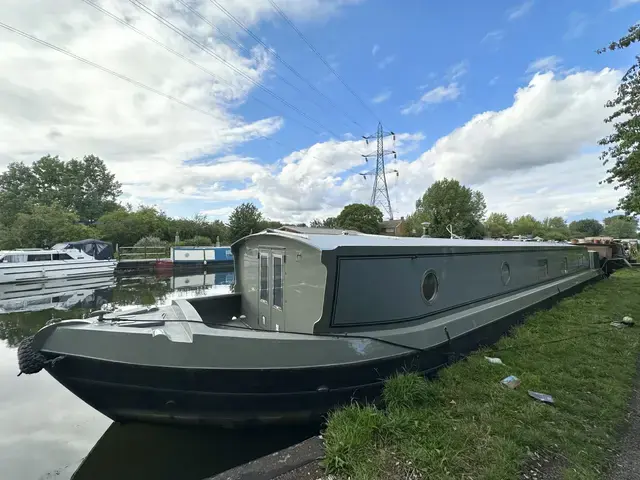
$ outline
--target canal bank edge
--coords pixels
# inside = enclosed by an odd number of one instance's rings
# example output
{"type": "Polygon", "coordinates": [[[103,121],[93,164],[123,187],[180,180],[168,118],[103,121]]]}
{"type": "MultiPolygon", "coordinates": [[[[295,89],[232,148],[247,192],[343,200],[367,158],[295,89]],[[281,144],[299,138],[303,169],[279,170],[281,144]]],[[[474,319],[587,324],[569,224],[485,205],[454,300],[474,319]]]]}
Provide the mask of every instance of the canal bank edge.
{"type": "Polygon", "coordinates": [[[314,436],[302,442],[277,452],[257,459],[203,480],[292,480],[302,478],[309,480],[317,480],[328,478],[319,462],[324,456],[324,444],[321,436],[314,436]]]}

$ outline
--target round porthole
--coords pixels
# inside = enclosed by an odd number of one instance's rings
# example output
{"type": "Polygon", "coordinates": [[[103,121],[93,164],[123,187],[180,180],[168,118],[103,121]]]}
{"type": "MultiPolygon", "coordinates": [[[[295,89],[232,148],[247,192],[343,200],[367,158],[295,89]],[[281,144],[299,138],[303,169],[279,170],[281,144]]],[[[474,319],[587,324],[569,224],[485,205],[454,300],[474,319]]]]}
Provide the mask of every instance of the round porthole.
{"type": "Polygon", "coordinates": [[[501,278],[503,285],[507,286],[510,281],[511,276],[510,267],[508,263],[507,262],[503,262],[501,268],[501,278]]]}
{"type": "Polygon", "coordinates": [[[438,291],[439,286],[437,277],[436,273],[432,270],[428,270],[424,275],[422,280],[421,291],[423,299],[428,303],[430,303],[436,298],[438,291]]]}

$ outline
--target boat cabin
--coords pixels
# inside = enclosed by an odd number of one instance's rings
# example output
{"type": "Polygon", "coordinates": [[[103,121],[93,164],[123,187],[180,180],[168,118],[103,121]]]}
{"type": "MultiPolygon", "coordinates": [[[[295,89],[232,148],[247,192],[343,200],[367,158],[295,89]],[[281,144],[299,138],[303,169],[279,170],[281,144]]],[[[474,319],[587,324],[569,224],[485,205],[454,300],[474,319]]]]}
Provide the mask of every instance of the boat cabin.
{"type": "Polygon", "coordinates": [[[396,237],[372,235],[307,235],[277,230],[266,230],[243,238],[232,245],[236,276],[234,291],[226,301],[229,306],[219,310],[220,314],[231,312],[251,328],[278,331],[306,333],[339,333],[406,326],[434,320],[463,308],[468,308],[569,276],[595,267],[585,247],[540,242],[530,243],[519,242],[396,237]]]}
{"type": "Polygon", "coordinates": [[[41,249],[21,249],[23,250],[4,251],[0,251],[0,263],[15,263],[38,262],[44,262],[64,260],[73,260],[76,258],[67,252],[41,249]]]}

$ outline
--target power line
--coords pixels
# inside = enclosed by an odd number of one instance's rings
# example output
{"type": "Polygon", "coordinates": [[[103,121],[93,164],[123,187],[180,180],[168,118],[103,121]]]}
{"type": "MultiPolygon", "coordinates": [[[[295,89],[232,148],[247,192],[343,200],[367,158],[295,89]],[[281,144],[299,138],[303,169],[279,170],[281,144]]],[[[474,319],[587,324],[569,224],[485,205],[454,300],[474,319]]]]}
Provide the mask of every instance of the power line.
{"type": "MultiPolygon", "coordinates": [[[[237,48],[249,55],[252,55],[251,50],[234,39],[220,28],[183,0],[175,0],[182,5],[192,13],[217,31],[219,35],[220,35],[237,48]]],[[[311,98],[305,98],[305,93],[301,89],[279,74],[274,71],[274,75],[301,95],[310,102],[322,109],[327,108],[311,98]]],[[[286,65],[300,78],[302,78],[296,71],[285,62],[286,65]]],[[[316,91],[332,103],[330,99],[321,92],[317,90],[316,91]]],[[[274,56],[284,62],[272,49],[271,50],[274,56]]],[[[345,114],[343,115],[358,126],[360,125],[351,119],[345,114]]],[[[311,85],[314,89],[316,88],[311,85]]]]}
{"type": "Polygon", "coordinates": [[[183,106],[214,118],[219,119],[219,117],[210,112],[189,104],[169,94],[162,92],[129,77],[109,69],[77,55],[69,51],[45,41],[1,22],[0,27],[42,45],[52,49],[102,71],[149,91],[158,95],[162,96],[183,106]]]}
{"type": "Polygon", "coordinates": [[[137,0],[129,0],[132,4],[157,20],[183,37],[203,51],[219,61],[229,68],[240,75],[251,83],[269,94],[294,111],[316,124],[335,137],[340,137],[335,133],[321,123],[308,115],[265,86],[260,82],[253,79],[244,72],[196,40],[191,36],[157,13],[137,0]]]}
{"type": "MultiPolygon", "coordinates": [[[[219,82],[233,89],[233,85],[215,74],[205,67],[201,65],[179,52],[166,45],[122,19],[90,0],[81,0],[116,21],[122,25],[130,29],[157,45],[206,73],[219,82]]],[[[276,108],[256,97],[251,97],[257,102],[272,110],[278,114],[295,122],[314,133],[321,134],[320,132],[295,119],[288,117],[276,108]]]]}
{"type": "MultiPolygon", "coordinates": [[[[213,4],[229,18],[239,27],[265,48],[289,70],[296,76],[310,87],[314,91],[324,98],[337,110],[350,121],[355,125],[362,129],[364,129],[358,122],[354,120],[327,96],[319,90],[310,82],[306,79],[293,67],[287,62],[272,48],[265,43],[239,20],[215,0],[208,0],[213,4]]],[[[177,0],[181,2],[182,4],[182,0],[177,0]]]]}
{"type": "MultiPolygon", "coordinates": [[[[210,112],[189,104],[171,95],[160,91],[143,83],[98,64],[77,55],[71,52],[6,24],[0,22],[0,27],[17,34],[39,44],[52,49],[81,62],[146,90],[175,102],[185,107],[216,119],[219,119],[220,117],[210,112]]],[[[256,137],[273,142],[285,148],[296,150],[292,147],[285,144],[275,139],[258,134],[256,137]]]]}
{"type": "Polygon", "coordinates": [[[269,0],[270,4],[291,27],[318,57],[336,77],[355,98],[361,103],[364,108],[368,110],[379,123],[381,123],[381,121],[372,109],[362,99],[343,79],[327,61],[322,55],[288,17],[273,0],[269,0]]]}

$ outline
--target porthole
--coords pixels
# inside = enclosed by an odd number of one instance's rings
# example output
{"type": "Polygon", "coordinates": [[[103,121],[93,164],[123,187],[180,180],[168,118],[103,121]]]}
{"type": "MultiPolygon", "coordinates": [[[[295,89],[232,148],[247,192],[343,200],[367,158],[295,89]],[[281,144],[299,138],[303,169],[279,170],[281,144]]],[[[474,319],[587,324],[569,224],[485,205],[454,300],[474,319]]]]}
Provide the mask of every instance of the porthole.
{"type": "Polygon", "coordinates": [[[507,262],[503,262],[501,268],[501,278],[503,285],[507,286],[510,281],[511,276],[510,267],[508,263],[507,262]]]}
{"type": "Polygon", "coordinates": [[[423,299],[428,303],[430,303],[434,301],[438,293],[439,284],[436,273],[432,270],[428,270],[424,275],[422,280],[421,291],[423,299]]]}

